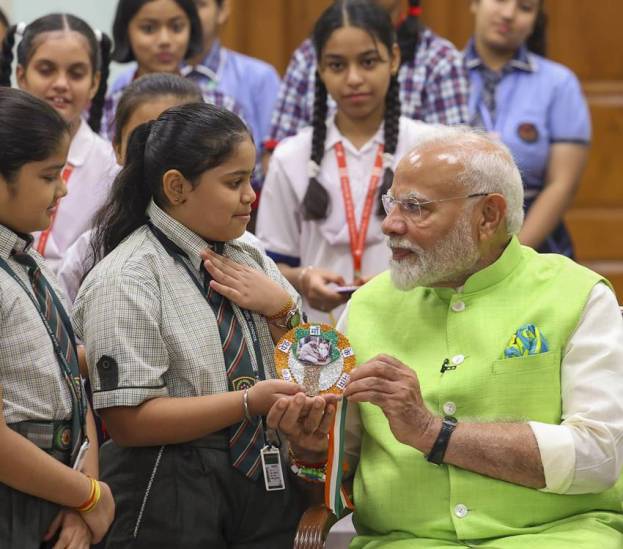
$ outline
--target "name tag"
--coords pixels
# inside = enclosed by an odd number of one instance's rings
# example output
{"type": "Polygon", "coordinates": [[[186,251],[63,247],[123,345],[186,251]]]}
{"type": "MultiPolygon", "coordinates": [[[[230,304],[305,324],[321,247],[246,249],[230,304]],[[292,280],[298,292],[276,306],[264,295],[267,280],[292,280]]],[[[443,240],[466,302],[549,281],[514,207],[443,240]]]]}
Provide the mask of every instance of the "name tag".
{"type": "Polygon", "coordinates": [[[278,448],[271,446],[265,446],[261,451],[261,458],[266,490],[270,491],[285,490],[285,484],[281,462],[281,455],[278,448]]]}

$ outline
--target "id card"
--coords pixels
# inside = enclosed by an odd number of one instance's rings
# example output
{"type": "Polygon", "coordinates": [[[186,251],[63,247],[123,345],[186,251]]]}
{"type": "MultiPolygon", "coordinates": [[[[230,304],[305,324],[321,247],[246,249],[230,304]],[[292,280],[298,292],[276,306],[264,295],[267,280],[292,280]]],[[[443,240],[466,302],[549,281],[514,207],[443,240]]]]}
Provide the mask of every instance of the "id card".
{"type": "Polygon", "coordinates": [[[271,446],[265,446],[260,452],[265,483],[266,490],[270,491],[285,490],[285,484],[281,462],[281,455],[278,448],[271,446]]]}
{"type": "Polygon", "coordinates": [[[86,457],[87,452],[90,446],[88,438],[86,438],[79,449],[77,457],[75,462],[73,466],[73,470],[82,471],[84,461],[86,457]]]}

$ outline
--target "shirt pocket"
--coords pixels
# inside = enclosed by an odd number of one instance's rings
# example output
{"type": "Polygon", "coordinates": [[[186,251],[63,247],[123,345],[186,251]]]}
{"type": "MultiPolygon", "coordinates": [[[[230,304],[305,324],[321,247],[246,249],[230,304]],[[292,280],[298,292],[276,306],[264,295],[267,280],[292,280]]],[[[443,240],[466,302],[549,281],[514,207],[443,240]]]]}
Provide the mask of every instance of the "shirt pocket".
{"type": "Polygon", "coordinates": [[[555,424],[560,423],[561,405],[560,364],[561,353],[558,349],[539,354],[496,360],[491,365],[491,374],[488,380],[488,393],[490,401],[483,413],[502,421],[538,421],[555,424]]]}
{"type": "Polygon", "coordinates": [[[546,352],[520,357],[506,358],[497,360],[492,363],[492,372],[494,375],[509,376],[523,376],[527,375],[538,376],[540,372],[550,375],[551,371],[560,367],[560,350],[552,350],[546,352]]]}

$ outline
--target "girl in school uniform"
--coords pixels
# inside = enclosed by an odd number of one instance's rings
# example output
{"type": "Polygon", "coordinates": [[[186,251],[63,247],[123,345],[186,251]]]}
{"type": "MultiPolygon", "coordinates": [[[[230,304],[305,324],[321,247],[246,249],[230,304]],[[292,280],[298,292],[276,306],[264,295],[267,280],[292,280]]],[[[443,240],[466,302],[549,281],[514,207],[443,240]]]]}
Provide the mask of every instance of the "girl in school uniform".
{"type": "Polygon", "coordinates": [[[471,88],[469,106],[472,125],[497,134],[510,149],[520,169],[526,190],[525,223],[518,236],[521,242],[542,252],[554,252],[573,257],[573,247],[570,235],[563,222],[563,216],[571,204],[580,182],[587,159],[591,133],[590,114],[578,80],[569,69],[544,57],[546,23],[542,0],[473,0],[470,5],[475,18],[475,33],[464,54],[464,61],[469,74],[471,88]]]}
{"type": "MultiPolygon", "coordinates": [[[[143,76],[131,83],[124,91],[116,111],[113,147],[118,166],[123,166],[129,136],[136,127],[156,118],[165,110],[173,106],[187,103],[203,101],[200,89],[191,81],[175,75],[163,73],[156,73],[143,76]]],[[[66,253],[58,273],[59,283],[68,299],[73,303],[83,278],[94,265],[94,255],[91,245],[92,230],[88,230],[79,237],[66,253]]]]}
{"type": "Polygon", "coordinates": [[[112,147],[98,135],[108,74],[110,40],[104,35],[98,40],[90,26],[82,20],[70,14],[50,14],[37,19],[25,27],[21,25],[10,27],[5,41],[0,69],[0,85],[10,86],[11,68],[13,49],[17,35],[22,35],[17,47],[17,82],[20,88],[49,103],[69,125],[72,139],[67,161],[62,176],[68,188],[68,195],[61,201],[53,214],[49,228],[35,235],[34,248],[46,258],[51,269],[57,272],[65,252],[86,229],[90,228],[93,215],[104,203],[117,169],[112,147]],[[88,108],[88,123],[82,116],[88,108]]]}
{"type": "MultiPolygon", "coordinates": [[[[113,146],[119,167],[124,165],[128,140],[131,133],[137,126],[155,119],[167,109],[173,106],[196,102],[201,103],[203,99],[201,91],[195,83],[188,79],[168,73],[156,73],[143,76],[131,83],[123,92],[116,111],[113,146]]],[[[82,280],[94,264],[94,255],[91,244],[92,230],[88,230],[67,251],[58,273],[59,283],[69,300],[73,303],[82,280]]],[[[242,236],[257,247],[261,247],[259,240],[250,233],[246,233],[242,236]]]]}
{"type": "Polygon", "coordinates": [[[322,398],[307,399],[296,385],[275,379],[274,341],[296,324],[300,315],[297,294],[266,255],[239,238],[245,231],[255,196],[250,181],[255,162],[255,149],[247,126],[229,110],[206,104],[189,104],[167,109],[158,119],[139,126],[130,135],[124,166],[115,183],[110,200],[97,217],[95,247],[106,255],[90,272],[81,287],[73,310],[79,336],[85,343],[96,409],[101,413],[113,440],[102,447],[102,475],[116,493],[117,518],[107,539],[107,547],[262,548],[291,548],[301,509],[297,492],[286,474],[284,490],[267,491],[262,472],[261,451],[267,435],[261,419],[282,396],[292,396],[306,404],[312,431],[328,432],[335,409],[322,398]]]}
{"type": "Polygon", "coordinates": [[[48,228],[55,204],[67,193],[61,174],[70,144],[70,131],[62,117],[43,102],[19,90],[0,88],[0,241],[0,404],[3,409],[0,415],[0,546],[7,549],[37,549],[50,546],[77,549],[85,549],[102,538],[113,519],[114,503],[108,485],[98,482],[98,454],[93,419],[82,388],[72,327],[59,295],[54,277],[32,245],[31,232],[48,228]],[[87,436],[91,442],[90,449],[83,446],[87,436]]]}
{"type": "MultiPolygon", "coordinates": [[[[193,0],[119,0],[113,25],[113,36],[115,45],[111,59],[120,63],[132,63],[125,71],[120,74],[112,85],[104,107],[104,134],[113,140],[115,111],[124,89],[135,79],[146,74],[162,72],[173,74],[179,74],[182,62],[200,53],[202,48],[202,36],[201,23],[193,0]]],[[[242,112],[241,107],[233,98],[216,89],[216,83],[200,78],[197,82],[207,103],[223,106],[238,114],[242,112]]]]}
{"type": "Polygon", "coordinates": [[[395,166],[426,131],[426,125],[400,116],[399,88],[397,74],[400,64],[400,54],[390,16],[382,8],[368,1],[337,1],[321,15],[312,34],[318,60],[313,125],[279,144],[271,160],[262,193],[258,217],[257,234],[286,277],[304,297],[311,320],[332,322],[333,318],[326,314],[344,303],[349,295],[336,291],[332,285],[358,284],[388,268],[390,255],[381,230],[382,212],[381,197],[391,186],[395,166]],[[337,113],[327,119],[327,93],[337,104],[337,113]]]}

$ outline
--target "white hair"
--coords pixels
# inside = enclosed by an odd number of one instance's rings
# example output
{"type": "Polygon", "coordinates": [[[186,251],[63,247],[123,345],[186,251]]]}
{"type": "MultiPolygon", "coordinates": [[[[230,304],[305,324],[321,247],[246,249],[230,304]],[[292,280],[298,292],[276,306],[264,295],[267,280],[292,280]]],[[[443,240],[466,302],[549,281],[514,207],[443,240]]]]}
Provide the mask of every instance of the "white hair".
{"type": "Polygon", "coordinates": [[[424,135],[408,156],[430,148],[443,148],[448,160],[461,163],[464,169],[458,176],[458,182],[464,186],[467,193],[499,193],[504,197],[507,205],[506,224],[508,234],[517,234],[522,226],[524,217],[523,205],[524,199],[524,190],[521,176],[510,151],[498,138],[488,133],[465,126],[429,125],[424,135]]]}

